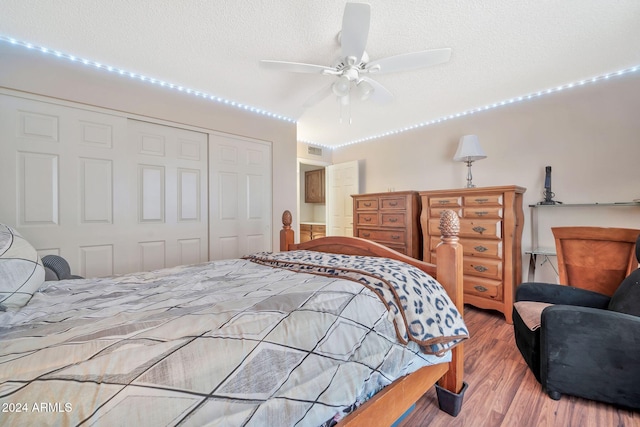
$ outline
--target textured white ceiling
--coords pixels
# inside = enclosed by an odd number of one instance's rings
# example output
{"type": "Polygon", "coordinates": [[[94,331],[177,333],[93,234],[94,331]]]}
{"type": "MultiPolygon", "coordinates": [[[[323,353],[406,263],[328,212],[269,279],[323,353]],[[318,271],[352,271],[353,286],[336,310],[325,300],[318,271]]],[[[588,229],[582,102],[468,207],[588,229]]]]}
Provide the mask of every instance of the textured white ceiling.
{"type": "Polygon", "coordinates": [[[286,73],[259,68],[260,58],[331,65],[340,53],[336,35],[341,26],[345,0],[123,0],[101,1],[71,0],[0,0],[0,36],[12,37],[222,97],[297,119],[299,139],[329,146],[338,145],[447,116],[511,98],[631,67],[640,64],[640,0],[490,0],[371,0],[371,20],[367,51],[371,59],[434,48],[451,47],[453,51],[450,62],[430,68],[374,77],[395,95],[394,103],[385,106],[354,100],[343,116],[353,118],[340,123],[341,107],[333,97],[305,110],[302,106],[306,99],[331,81],[331,76],[286,73]]]}

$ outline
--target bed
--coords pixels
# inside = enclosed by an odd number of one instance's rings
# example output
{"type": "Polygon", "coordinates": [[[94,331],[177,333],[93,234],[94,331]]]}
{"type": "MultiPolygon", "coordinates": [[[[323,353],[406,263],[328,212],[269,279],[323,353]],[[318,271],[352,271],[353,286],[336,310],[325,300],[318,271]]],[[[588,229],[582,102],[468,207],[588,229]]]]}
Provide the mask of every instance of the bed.
{"type": "Polygon", "coordinates": [[[442,389],[455,396],[462,390],[462,342],[469,336],[462,318],[462,251],[457,242],[457,215],[443,216],[443,244],[438,247],[438,266],[423,263],[366,240],[334,236],[295,245],[290,212],[284,212],[279,253],[257,253],[243,258],[98,279],[77,279],[45,283],[22,308],[0,312],[0,411],[3,425],[326,425],[390,425],[438,380],[442,389]]]}

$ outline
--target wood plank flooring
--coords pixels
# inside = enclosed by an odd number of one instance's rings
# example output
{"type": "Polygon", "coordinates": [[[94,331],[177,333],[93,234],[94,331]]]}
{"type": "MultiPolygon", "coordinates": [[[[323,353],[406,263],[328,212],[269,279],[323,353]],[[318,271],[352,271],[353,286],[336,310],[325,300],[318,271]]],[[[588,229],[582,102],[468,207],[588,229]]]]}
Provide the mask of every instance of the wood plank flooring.
{"type": "Polygon", "coordinates": [[[465,320],[470,331],[471,338],[465,342],[465,380],[468,384],[461,411],[457,417],[453,417],[439,410],[434,387],[424,395],[409,415],[397,427],[441,426],[454,427],[464,426],[481,427],[546,427],[601,427],[605,426],[628,427],[640,427],[640,412],[619,409],[613,406],[571,396],[563,396],[558,402],[549,398],[528,368],[516,347],[513,335],[513,326],[506,323],[502,314],[489,310],[482,310],[465,305],[465,320]]]}

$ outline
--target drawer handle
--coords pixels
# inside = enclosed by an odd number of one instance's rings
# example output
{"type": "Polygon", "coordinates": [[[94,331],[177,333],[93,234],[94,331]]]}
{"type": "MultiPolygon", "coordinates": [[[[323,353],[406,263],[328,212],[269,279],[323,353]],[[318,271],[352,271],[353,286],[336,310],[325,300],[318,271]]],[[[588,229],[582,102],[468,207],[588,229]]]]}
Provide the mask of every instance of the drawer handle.
{"type": "Polygon", "coordinates": [[[439,200],[439,204],[443,205],[448,204],[451,202],[448,200],[439,200]]]}
{"type": "Polygon", "coordinates": [[[487,211],[486,211],[475,211],[476,215],[481,217],[489,214],[488,213],[487,211]]]}
{"type": "Polygon", "coordinates": [[[473,248],[475,249],[475,250],[479,252],[484,252],[488,250],[489,249],[483,246],[477,246],[473,248]]]}
{"type": "Polygon", "coordinates": [[[487,198],[476,198],[475,201],[480,204],[486,203],[490,200],[487,198]]]}
{"type": "Polygon", "coordinates": [[[394,223],[398,221],[398,219],[396,218],[391,218],[390,217],[389,222],[394,223]]]}
{"type": "Polygon", "coordinates": [[[365,202],[362,204],[366,207],[371,207],[372,203],[371,205],[371,202],[365,202]]]}
{"type": "Polygon", "coordinates": [[[373,219],[370,217],[364,217],[364,220],[368,222],[369,222],[373,219]]]}
{"type": "Polygon", "coordinates": [[[486,292],[488,289],[485,287],[479,285],[475,285],[477,286],[473,286],[475,287],[473,288],[479,292],[486,292]]]}
{"type": "Polygon", "coordinates": [[[363,233],[363,237],[367,238],[370,237],[370,233],[363,233]]]}
{"type": "Polygon", "coordinates": [[[472,267],[479,272],[484,272],[488,270],[489,269],[482,265],[477,265],[472,267]]]}
{"type": "Polygon", "coordinates": [[[477,227],[473,227],[472,230],[480,234],[483,234],[484,231],[486,231],[486,228],[479,226],[475,226],[477,227]]]}
{"type": "Polygon", "coordinates": [[[398,205],[398,203],[396,202],[389,202],[389,205],[394,207],[398,205]]]}
{"type": "Polygon", "coordinates": [[[393,235],[390,237],[394,240],[396,240],[400,239],[400,236],[399,235],[393,235]]]}

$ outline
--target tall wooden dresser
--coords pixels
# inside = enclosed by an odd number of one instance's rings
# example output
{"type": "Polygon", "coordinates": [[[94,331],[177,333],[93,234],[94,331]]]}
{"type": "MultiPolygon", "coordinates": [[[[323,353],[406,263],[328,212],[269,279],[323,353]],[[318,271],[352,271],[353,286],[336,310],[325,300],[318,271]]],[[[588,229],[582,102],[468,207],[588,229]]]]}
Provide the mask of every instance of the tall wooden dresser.
{"type": "Polygon", "coordinates": [[[418,259],[422,259],[422,234],[420,228],[420,201],[418,191],[402,191],[400,192],[392,192],[352,195],[353,200],[354,236],[374,241],[407,255],[418,259]]]}
{"type": "Polygon", "coordinates": [[[435,263],[435,248],[440,241],[439,219],[442,209],[450,209],[456,211],[460,217],[460,242],[463,246],[464,302],[481,308],[498,310],[503,313],[508,323],[512,324],[512,312],[515,289],[522,281],[522,262],[521,241],[524,219],[522,195],[527,189],[516,186],[501,186],[499,187],[469,188],[420,192],[422,209],[420,217],[425,241],[423,259],[427,262],[435,263]]]}

